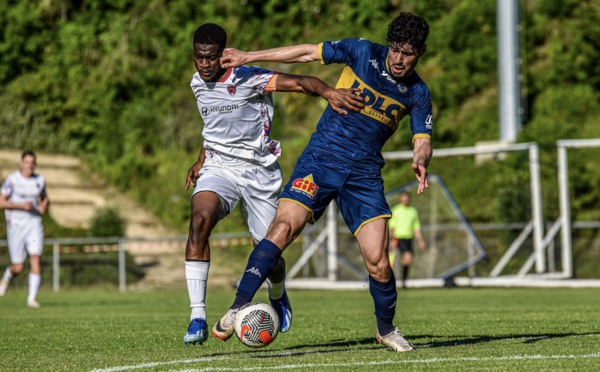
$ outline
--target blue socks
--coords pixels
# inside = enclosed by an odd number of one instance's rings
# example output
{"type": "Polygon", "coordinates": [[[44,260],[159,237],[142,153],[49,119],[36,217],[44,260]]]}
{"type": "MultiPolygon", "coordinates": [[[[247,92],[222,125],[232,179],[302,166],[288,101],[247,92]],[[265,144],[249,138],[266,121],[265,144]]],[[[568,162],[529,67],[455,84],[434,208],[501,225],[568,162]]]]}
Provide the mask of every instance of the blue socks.
{"type": "Polygon", "coordinates": [[[381,336],[386,335],[395,330],[393,323],[393,317],[394,319],[397,298],[396,281],[392,270],[390,279],[386,282],[380,282],[375,280],[369,275],[369,286],[371,295],[373,298],[375,306],[375,313],[377,321],[377,328],[381,336]]]}
{"type": "Polygon", "coordinates": [[[272,273],[278,262],[282,254],[282,250],[272,242],[264,238],[261,242],[259,242],[250,255],[248,261],[247,266],[238,287],[235,300],[230,309],[236,309],[251,301],[255,294],[266,279],[272,273]]]}

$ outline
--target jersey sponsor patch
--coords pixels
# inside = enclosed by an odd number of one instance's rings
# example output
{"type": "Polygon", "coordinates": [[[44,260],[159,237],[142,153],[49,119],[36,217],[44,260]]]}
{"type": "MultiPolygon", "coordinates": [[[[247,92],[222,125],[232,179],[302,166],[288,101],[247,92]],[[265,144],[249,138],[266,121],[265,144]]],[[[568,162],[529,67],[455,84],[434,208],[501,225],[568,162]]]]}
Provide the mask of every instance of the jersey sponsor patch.
{"type": "Polygon", "coordinates": [[[368,85],[357,76],[349,66],[345,67],[335,88],[359,88],[363,92],[359,95],[365,99],[364,103],[365,107],[360,113],[369,117],[389,127],[394,131],[397,129],[399,122],[406,114],[406,107],[396,100],[379,92],[368,85]]]}
{"type": "Polygon", "coordinates": [[[306,195],[312,199],[316,194],[319,188],[319,186],[314,183],[313,175],[311,174],[303,178],[298,178],[293,181],[291,189],[297,192],[300,192],[306,195]]]}

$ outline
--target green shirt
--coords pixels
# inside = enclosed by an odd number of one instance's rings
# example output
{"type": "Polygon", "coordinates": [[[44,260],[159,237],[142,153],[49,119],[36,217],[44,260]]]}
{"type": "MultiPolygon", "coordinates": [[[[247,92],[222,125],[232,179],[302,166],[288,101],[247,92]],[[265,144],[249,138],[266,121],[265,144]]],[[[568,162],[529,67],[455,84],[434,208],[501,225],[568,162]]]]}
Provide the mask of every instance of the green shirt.
{"type": "Polygon", "coordinates": [[[389,226],[393,231],[393,237],[400,239],[412,239],[414,235],[414,231],[421,228],[417,210],[411,206],[405,206],[402,204],[398,204],[392,208],[392,216],[389,222],[389,226]]]}

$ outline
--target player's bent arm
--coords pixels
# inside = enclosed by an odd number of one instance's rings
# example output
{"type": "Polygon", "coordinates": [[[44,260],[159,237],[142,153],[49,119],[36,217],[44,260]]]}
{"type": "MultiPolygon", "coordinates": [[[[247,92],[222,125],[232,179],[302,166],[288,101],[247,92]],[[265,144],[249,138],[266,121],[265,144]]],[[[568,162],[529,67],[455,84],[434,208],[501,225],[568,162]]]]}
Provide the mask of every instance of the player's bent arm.
{"type": "Polygon", "coordinates": [[[236,67],[245,64],[257,62],[303,63],[320,60],[318,49],[318,44],[298,44],[300,45],[287,46],[263,50],[246,52],[231,48],[225,49],[221,58],[221,66],[224,68],[236,67]]]}
{"type": "Polygon", "coordinates": [[[363,98],[355,94],[360,89],[334,89],[319,79],[314,77],[278,73],[275,84],[275,90],[282,92],[299,92],[315,96],[319,95],[326,99],[329,103],[334,111],[342,115],[347,115],[347,111],[342,108],[357,112],[364,108],[363,98]]]}
{"type": "Polygon", "coordinates": [[[47,210],[49,206],[50,202],[50,201],[46,193],[44,192],[45,193],[41,195],[41,201],[37,208],[37,209],[40,214],[44,214],[47,210]]]}
{"type": "Polygon", "coordinates": [[[33,203],[31,202],[17,203],[13,203],[9,201],[7,196],[3,194],[0,194],[0,209],[19,210],[29,210],[33,208],[33,203]]]}
{"type": "Polygon", "coordinates": [[[188,190],[190,183],[194,187],[196,186],[196,182],[199,176],[198,173],[202,167],[204,163],[206,154],[206,149],[203,145],[200,151],[197,162],[195,163],[189,168],[187,176],[186,181],[185,189],[188,190]]]}

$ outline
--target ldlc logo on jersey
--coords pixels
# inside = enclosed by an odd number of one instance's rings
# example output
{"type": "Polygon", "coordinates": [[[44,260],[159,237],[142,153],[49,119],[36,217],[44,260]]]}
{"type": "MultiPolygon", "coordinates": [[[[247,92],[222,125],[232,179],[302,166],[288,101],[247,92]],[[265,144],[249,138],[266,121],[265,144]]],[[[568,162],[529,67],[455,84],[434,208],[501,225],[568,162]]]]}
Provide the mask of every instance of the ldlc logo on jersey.
{"type": "Polygon", "coordinates": [[[298,178],[293,181],[291,189],[295,191],[300,192],[306,195],[312,199],[316,194],[319,188],[313,181],[313,175],[311,174],[303,178],[298,178]]]}
{"type": "Polygon", "coordinates": [[[234,96],[236,93],[236,86],[234,85],[228,85],[227,88],[228,93],[232,96],[234,96]]]}
{"type": "Polygon", "coordinates": [[[349,66],[345,66],[341,76],[335,88],[357,88],[362,91],[360,96],[364,98],[364,102],[365,107],[360,113],[368,116],[389,127],[394,131],[397,129],[399,121],[406,115],[406,107],[396,100],[377,91],[362,81],[352,70],[349,66]]]}

